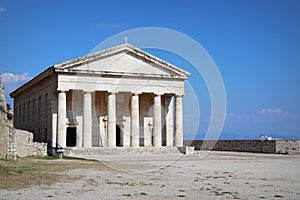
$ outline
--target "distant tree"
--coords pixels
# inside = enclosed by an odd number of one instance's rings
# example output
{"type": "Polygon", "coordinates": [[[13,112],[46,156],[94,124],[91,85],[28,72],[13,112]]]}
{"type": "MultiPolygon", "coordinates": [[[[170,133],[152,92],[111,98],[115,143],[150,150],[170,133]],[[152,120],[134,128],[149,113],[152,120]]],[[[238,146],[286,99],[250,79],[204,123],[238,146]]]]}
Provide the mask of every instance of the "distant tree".
{"type": "Polygon", "coordinates": [[[6,104],[7,109],[8,111],[12,109],[11,108],[10,104],[6,104]]]}
{"type": "Polygon", "coordinates": [[[7,114],[7,118],[8,120],[12,120],[13,118],[13,114],[9,112],[7,114]]]}

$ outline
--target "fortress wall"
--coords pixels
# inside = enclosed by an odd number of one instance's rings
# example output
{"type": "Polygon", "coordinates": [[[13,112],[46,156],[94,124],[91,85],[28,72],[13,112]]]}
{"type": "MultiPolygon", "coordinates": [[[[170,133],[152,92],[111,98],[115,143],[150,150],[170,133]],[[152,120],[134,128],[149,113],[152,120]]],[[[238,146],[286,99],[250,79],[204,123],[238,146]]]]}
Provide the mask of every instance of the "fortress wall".
{"type": "Polygon", "coordinates": [[[264,141],[258,140],[184,140],[184,146],[194,146],[196,150],[203,150],[226,151],[249,152],[262,153],[279,153],[296,154],[300,154],[300,140],[262,140],[264,141]]]}

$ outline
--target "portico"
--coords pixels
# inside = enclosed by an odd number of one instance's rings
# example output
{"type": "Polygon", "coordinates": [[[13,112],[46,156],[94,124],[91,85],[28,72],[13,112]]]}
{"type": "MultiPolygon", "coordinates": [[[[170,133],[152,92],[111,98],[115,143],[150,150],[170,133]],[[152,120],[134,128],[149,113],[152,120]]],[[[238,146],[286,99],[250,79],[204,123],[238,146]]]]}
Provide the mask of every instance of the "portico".
{"type": "Polygon", "coordinates": [[[80,91],[71,90],[69,91],[58,91],[57,143],[54,136],[52,143],[64,148],[67,147],[67,140],[73,139],[68,138],[67,127],[76,127],[76,134],[73,135],[76,139],[75,147],[117,147],[115,146],[126,147],[152,146],[156,147],[165,146],[183,146],[182,117],[182,105],[181,96],[177,96],[173,94],[136,93],[99,91],[80,91]],[[82,116],[76,112],[78,109],[83,111],[82,116]],[[71,96],[71,101],[67,101],[66,96],[71,96]],[[82,103],[77,101],[82,98],[82,103]],[[174,107],[174,100],[176,103],[176,107],[174,107]],[[173,120],[175,112],[175,121],[173,120]]]}

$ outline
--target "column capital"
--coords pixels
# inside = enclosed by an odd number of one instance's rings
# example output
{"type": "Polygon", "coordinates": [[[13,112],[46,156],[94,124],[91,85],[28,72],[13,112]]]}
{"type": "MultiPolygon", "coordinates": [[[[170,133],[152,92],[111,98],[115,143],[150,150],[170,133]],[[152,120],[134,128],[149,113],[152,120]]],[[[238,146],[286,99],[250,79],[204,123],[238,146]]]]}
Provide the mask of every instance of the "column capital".
{"type": "Polygon", "coordinates": [[[86,94],[90,94],[94,92],[95,91],[89,90],[83,90],[83,93],[86,94]]]}
{"type": "Polygon", "coordinates": [[[154,96],[162,96],[164,94],[158,93],[154,93],[154,96]]]}
{"type": "Polygon", "coordinates": [[[62,90],[57,90],[58,93],[66,93],[68,91],[62,90]]]}
{"type": "Polygon", "coordinates": [[[177,98],[181,98],[185,95],[182,94],[178,95],[180,94],[175,94],[175,97],[177,98]]]}

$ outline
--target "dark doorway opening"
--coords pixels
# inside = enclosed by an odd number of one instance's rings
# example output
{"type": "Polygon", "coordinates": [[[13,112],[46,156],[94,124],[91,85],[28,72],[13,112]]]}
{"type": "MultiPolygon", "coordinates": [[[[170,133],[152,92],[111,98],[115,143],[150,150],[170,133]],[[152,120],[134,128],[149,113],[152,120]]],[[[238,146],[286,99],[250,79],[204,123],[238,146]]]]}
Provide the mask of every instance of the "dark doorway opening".
{"type": "Polygon", "coordinates": [[[121,130],[119,126],[117,124],[116,127],[116,146],[120,147],[121,145],[121,130]]]}
{"type": "Polygon", "coordinates": [[[69,147],[75,147],[76,145],[76,127],[67,127],[67,136],[66,140],[67,138],[66,145],[69,147]]]}

